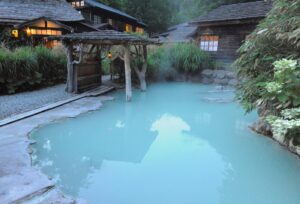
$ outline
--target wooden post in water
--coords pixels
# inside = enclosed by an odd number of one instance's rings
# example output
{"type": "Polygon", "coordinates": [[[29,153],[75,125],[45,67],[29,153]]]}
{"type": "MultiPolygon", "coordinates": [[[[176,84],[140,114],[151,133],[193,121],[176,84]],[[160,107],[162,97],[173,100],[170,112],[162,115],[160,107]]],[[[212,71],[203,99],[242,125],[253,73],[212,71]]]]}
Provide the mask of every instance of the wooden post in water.
{"type": "Polygon", "coordinates": [[[73,46],[71,43],[66,45],[67,55],[67,85],[66,90],[68,93],[72,93],[74,90],[74,76],[73,69],[74,71],[73,60],[73,46]]]}
{"type": "Polygon", "coordinates": [[[130,58],[130,46],[128,45],[124,45],[124,56],[125,72],[125,78],[126,94],[126,101],[131,101],[132,97],[132,86],[131,75],[130,58]]]}

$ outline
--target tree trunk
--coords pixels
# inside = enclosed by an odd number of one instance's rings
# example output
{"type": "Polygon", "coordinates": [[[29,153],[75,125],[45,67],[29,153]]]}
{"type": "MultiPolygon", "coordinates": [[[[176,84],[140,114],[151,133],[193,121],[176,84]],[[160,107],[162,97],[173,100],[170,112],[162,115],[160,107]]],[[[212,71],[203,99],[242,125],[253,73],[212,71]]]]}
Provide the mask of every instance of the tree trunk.
{"type": "Polygon", "coordinates": [[[127,45],[124,46],[125,50],[124,56],[125,72],[126,89],[126,99],[127,101],[131,101],[132,97],[132,88],[131,75],[130,58],[130,47],[127,45]]]}
{"type": "Polygon", "coordinates": [[[134,69],[137,75],[140,82],[140,87],[141,91],[146,91],[147,89],[146,77],[147,65],[147,49],[146,45],[143,45],[143,54],[142,59],[143,57],[143,63],[142,68],[140,71],[139,68],[135,66],[134,69]]]}

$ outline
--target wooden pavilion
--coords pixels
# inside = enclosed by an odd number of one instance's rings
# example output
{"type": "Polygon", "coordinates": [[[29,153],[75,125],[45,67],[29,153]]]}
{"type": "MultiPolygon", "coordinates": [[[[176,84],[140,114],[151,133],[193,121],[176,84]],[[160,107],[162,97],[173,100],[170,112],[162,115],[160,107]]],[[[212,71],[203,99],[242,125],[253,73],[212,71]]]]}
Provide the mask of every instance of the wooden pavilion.
{"type": "Polygon", "coordinates": [[[141,68],[134,67],[140,81],[142,91],[146,89],[146,79],[145,81],[147,65],[147,45],[158,44],[158,42],[144,37],[132,35],[127,33],[110,30],[102,30],[104,31],[99,31],[79,33],[73,33],[61,36],[49,37],[52,39],[61,40],[67,51],[68,66],[67,87],[66,91],[77,93],[101,84],[101,62],[104,58],[101,54],[102,52],[110,50],[112,46],[119,46],[120,48],[113,58],[118,57],[124,61],[125,69],[126,97],[126,101],[131,101],[132,95],[131,66],[131,52],[134,50],[141,50],[140,55],[142,58],[143,64],[141,68]],[[131,46],[139,47],[139,49],[131,49],[131,46]]]}

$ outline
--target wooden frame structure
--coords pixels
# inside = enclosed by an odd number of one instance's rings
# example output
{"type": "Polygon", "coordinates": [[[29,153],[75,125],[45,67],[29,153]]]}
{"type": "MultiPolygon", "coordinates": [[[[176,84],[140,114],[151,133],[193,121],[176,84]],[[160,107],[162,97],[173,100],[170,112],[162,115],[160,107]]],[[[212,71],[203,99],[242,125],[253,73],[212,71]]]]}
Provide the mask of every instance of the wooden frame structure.
{"type": "Polygon", "coordinates": [[[131,66],[131,46],[141,46],[143,58],[142,56],[143,65],[141,69],[134,67],[140,81],[142,91],[146,91],[146,79],[145,81],[147,65],[147,45],[154,44],[159,44],[158,42],[151,39],[111,30],[100,31],[79,33],[74,33],[61,36],[51,37],[49,38],[52,39],[61,40],[66,48],[67,52],[68,65],[67,88],[66,87],[67,92],[73,92],[77,93],[83,87],[80,87],[80,83],[85,80],[89,83],[88,80],[92,81],[95,80],[97,84],[101,83],[101,52],[105,47],[120,46],[121,48],[116,57],[120,57],[124,61],[125,67],[126,98],[127,101],[131,101],[132,95],[131,66]],[[89,73],[89,75],[79,75],[89,68],[97,72],[95,73],[89,73]],[[86,55],[93,58],[92,62],[88,64],[84,56],[86,55]],[[78,52],[73,52],[76,46],[78,52]],[[87,51],[83,48],[87,46],[89,51],[87,51]],[[77,60],[73,59],[77,56],[77,60]]]}

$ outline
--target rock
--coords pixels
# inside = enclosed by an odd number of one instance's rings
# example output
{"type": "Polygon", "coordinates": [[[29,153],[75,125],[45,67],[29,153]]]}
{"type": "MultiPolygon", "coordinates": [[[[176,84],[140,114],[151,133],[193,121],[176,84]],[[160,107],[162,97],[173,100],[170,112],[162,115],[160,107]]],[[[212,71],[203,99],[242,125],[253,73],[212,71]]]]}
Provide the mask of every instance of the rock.
{"type": "Polygon", "coordinates": [[[202,75],[209,78],[213,76],[214,71],[209,69],[206,69],[202,71],[202,75]]]}
{"type": "Polygon", "coordinates": [[[236,79],[236,74],[234,72],[228,71],[226,73],[226,77],[230,79],[236,79]]]}
{"type": "Polygon", "coordinates": [[[214,80],[210,78],[206,78],[206,77],[202,79],[201,82],[205,84],[210,84],[214,82],[214,80]]]}
{"type": "Polygon", "coordinates": [[[222,70],[215,70],[214,75],[215,78],[220,79],[224,79],[226,75],[226,71],[222,70]]]}
{"type": "Polygon", "coordinates": [[[234,79],[230,79],[232,80],[229,80],[228,85],[232,86],[236,86],[238,84],[238,80],[234,79]]]}
{"type": "Polygon", "coordinates": [[[220,79],[216,78],[215,80],[214,78],[214,83],[224,85],[228,85],[228,81],[229,83],[228,79],[220,79]]]}
{"type": "Polygon", "coordinates": [[[259,120],[250,126],[251,129],[259,134],[265,135],[268,136],[272,136],[271,126],[264,120],[265,119],[261,117],[260,119],[259,117],[259,120]]]}

